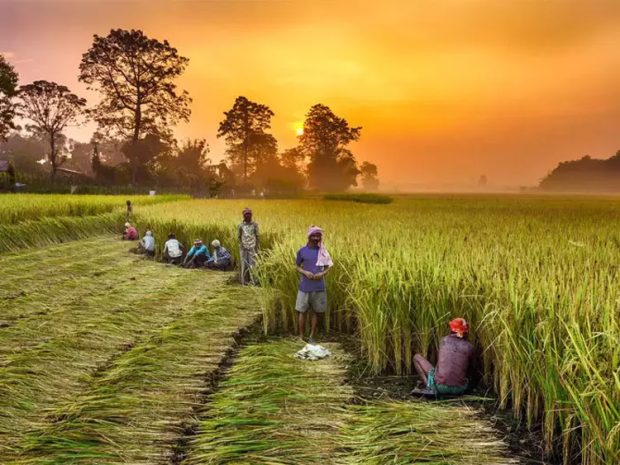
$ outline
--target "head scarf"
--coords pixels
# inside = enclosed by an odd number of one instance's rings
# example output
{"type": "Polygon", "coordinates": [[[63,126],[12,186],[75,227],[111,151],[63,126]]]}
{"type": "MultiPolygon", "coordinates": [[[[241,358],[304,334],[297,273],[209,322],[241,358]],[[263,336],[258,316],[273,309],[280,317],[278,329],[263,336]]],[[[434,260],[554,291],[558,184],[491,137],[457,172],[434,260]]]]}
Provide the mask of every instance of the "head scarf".
{"type": "Polygon", "coordinates": [[[221,246],[220,241],[216,239],[212,241],[211,245],[215,248],[217,248],[221,246]]]}
{"type": "Polygon", "coordinates": [[[148,230],[147,232],[146,230],[146,235],[148,236],[152,236],[153,232],[152,234],[152,231],[148,230]]]}
{"type": "Polygon", "coordinates": [[[462,335],[461,336],[469,331],[469,326],[466,320],[462,318],[458,318],[454,319],[449,322],[449,326],[451,331],[460,335],[462,335]]]}
{"type": "Polygon", "coordinates": [[[126,222],[125,225],[126,228],[129,228],[131,226],[129,222],[126,222]]]}
{"type": "Polygon", "coordinates": [[[315,234],[321,234],[321,239],[318,244],[319,245],[319,249],[316,266],[326,266],[330,267],[333,266],[333,261],[329,253],[323,244],[323,231],[320,227],[312,225],[308,230],[307,237],[309,237],[315,234]]]}

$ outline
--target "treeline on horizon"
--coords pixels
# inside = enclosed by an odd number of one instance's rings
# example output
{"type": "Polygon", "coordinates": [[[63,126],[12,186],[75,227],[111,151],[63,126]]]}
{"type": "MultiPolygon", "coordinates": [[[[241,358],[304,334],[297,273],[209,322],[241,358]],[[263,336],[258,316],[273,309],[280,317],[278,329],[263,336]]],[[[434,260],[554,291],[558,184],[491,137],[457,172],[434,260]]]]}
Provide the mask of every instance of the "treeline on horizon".
{"type": "Polygon", "coordinates": [[[0,54],[0,159],[10,162],[9,183],[0,172],[0,180],[13,187],[15,179],[26,183],[53,186],[60,184],[89,184],[101,186],[123,186],[171,189],[214,196],[262,192],[269,194],[289,194],[305,189],[324,191],[344,191],[360,182],[365,190],[375,191],[379,186],[377,166],[368,162],[358,163],[348,145],[361,137],[361,127],[354,127],[323,104],[313,105],[307,113],[297,146],[282,151],[270,130],[274,112],[266,105],[238,96],[219,124],[217,136],[226,142],[225,162],[213,163],[209,157],[209,147],[205,139],[178,141],[171,130],[178,122],[189,122],[191,98],[186,91],[178,89],[175,80],[184,73],[189,61],[165,40],[151,39],[139,30],[112,29],[107,36],[94,35],[92,46],[82,55],[78,79],[100,95],[100,101],[93,106],[61,84],[43,80],[20,86],[18,76],[11,64],[0,54]],[[83,124],[89,120],[97,123],[97,129],[88,144],[68,139],[64,132],[69,127],[83,124]],[[29,122],[24,128],[15,124],[18,117],[29,122]]]}
{"type": "Polygon", "coordinates": [[[620,192],[620,149],[616,153],[608,159],[595,159],[588,155],[583,156],[581,159],[562,162],[540,182],[540,188],[547,191],[570,192],[597,192],[601,193],[610,192],[620,192]]]}

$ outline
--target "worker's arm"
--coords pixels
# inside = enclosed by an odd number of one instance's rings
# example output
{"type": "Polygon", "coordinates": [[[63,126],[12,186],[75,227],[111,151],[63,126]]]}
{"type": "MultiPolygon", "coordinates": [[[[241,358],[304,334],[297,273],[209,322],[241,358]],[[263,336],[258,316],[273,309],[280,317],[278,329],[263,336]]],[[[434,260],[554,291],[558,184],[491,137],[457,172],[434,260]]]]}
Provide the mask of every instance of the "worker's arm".
{"type": "Polygon", "coordinates": [[[256,246],[256,250],[258,251],[260,247],[259,234],[259,227],[257,223],[255,223],[255,228],[256,246]]]}
{"type": "Polygon", "coordinates": [[[317,280],[320,279],[326,275],[327,275],[331,267],[327,266],[325,266],[323,271],[315,274],[313,278],[317,280]]]}
{"type": "Polygon", "coordinates": [[[313,279],[314,275],[310,272],[302,268],[303,263],[303,259],[301,253],[301,249],[300,249],[297,254],[296,261],[296,271],[309,279],[313,279]]]}
{"type": "Polygon", "coordinates": [[[299,266],[296,266],[296,271],[303,275],[309,279],[314,279],[314,277],[315,275],[299,266]]]}
{"type": "Polygon", "coordinates": [[[195,255],[195,248],[193,245],[192,247],[187,254],[185,258],[183,263],[188,263],[188,259],[190,264],[194,259],[195,255]]]}

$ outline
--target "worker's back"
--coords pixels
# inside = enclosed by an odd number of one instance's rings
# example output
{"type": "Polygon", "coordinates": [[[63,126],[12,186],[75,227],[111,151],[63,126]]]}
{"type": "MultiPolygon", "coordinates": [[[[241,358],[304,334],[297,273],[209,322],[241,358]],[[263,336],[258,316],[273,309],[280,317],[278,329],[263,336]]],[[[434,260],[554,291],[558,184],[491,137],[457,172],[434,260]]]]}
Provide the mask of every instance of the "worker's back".
{"type": "Polygon", "coordinates": [[[473,346],[468,341],[453,334],[450,334],[442,339],[440,343],[438,359],[435,371],[435,383],[449,386],[464,386],[468,383],[466,375],[473,352],[473,346]]]}

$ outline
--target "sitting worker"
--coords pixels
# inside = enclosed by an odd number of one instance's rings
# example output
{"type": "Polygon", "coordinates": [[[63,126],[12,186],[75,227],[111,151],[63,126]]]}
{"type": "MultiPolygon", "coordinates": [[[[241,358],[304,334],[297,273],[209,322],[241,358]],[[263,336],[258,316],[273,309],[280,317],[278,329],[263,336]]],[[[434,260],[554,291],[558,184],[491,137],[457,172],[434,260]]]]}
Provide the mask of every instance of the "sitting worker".
{"type": "Polygon", "coordinates": [[[425,384],[425,389],[414,389],[411,394],[426,395],[459,395],[464,393],[468,386],[467,371],[471,361],[474,349],[471,343],[466,340],[466,336],[469,330],[468,324],[464,318],[456,318],[449,322],[450,334],[442,339],[439,346],[438,361],[435,367],[420,354],[415,354],[414,361],[415,368],[421,380],[425,384]]]}
{"type": "Polygon", "coordinates": [[[214,239],[211,244],[213,248],[213,253],[210,259],[207,261],[206,266],[211,269],[218,269],[223,270],[227,269],[231,266],[232,260],[231,256],[228,250],[224,248],[221,244],[219,240],[214,239]]]}
{"type": "Polygon", "coordinates": [[[125,222],[125,230],[123,234],[123,240],[138,240],[139,238],[138,232],[136,228],[132,226],[128,221],[126,224],[125,222]]]}
{"type": "Polygon", "coordinates": [[[139,243],[138,248],[138,252],[144,254],[149,257],[155,257],[155,240],[152,231],[148,230],[143,238],[139,243]]]}
{"type": "Polygon", "coordinates": [[[196,239],[193,246],[188,252],[182,265],[183,267],[192,268],[205,266],[206,262],[211,258],[207,247],[203,243],[201,239],[196,239]]]}
{"type": "Polygon", "coordinates": [[[175,264],[177,265],[181,263],[183,255],[183,247],[180,243],[176,238],[175,234],[171,233],[168,235],[168,239],[165,243],[163,251],[163,256],[168,264],[175,264]]]}

